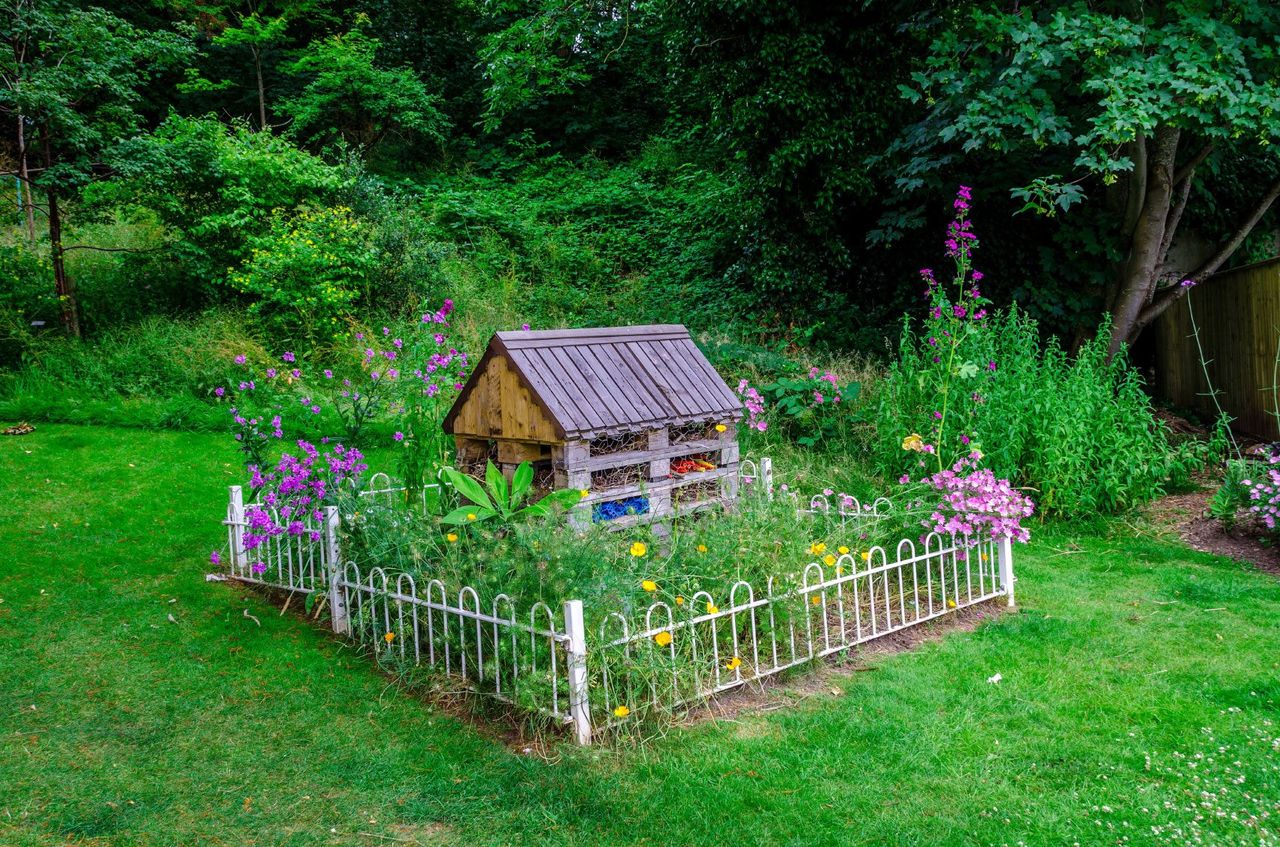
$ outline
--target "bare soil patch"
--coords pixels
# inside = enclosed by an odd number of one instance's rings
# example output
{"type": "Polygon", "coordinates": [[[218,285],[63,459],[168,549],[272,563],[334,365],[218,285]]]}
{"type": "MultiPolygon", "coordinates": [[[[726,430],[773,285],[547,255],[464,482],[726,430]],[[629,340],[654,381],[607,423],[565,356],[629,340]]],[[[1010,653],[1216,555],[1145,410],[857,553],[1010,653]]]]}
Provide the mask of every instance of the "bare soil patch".
{"type": "Polygon", "coordinates": [[[1148,507],[1148,516],[1153,522],[1174,532],[1187,544],[1194,549],[1250,563],[1266,572],[1280,576],[1280,550],[1263,540],[1266,536],[1265,529],[1249,514],[1242,511],[1233,527],[1228,530],[1208,513],[1208,503],[1214,492],[1208,488],[1190,493],[1166,496],[1148,507]]]}

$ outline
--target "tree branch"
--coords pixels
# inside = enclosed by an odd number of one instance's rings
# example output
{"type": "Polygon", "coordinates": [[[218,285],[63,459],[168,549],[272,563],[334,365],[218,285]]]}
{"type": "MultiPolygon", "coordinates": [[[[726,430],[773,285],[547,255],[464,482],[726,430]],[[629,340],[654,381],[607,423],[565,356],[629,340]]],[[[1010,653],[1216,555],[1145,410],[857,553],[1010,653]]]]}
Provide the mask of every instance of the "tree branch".
{"type": "Polygon", "coordinates": [[[1211,276],[1230,258],[1267,212],[1280,195],[1280,179],[1276,179],[1252,211],[1237,228],[1197,270],[1185,278],[1194,285],[1174,285],[1166,288],[1157,294],[1139,316],[1139,328],[1146,326],[1172,304],[1186,295],[1190,288],[1211,276]]]}
{"type": "Polygon", "coordinates": [[[1189,182],[1194,171],[1215,149],[1215,145],[1212,141],[1207,143],[1189,160],[1179,170],[1174,176],[1175,185],[1185,181],[1189,182]]]}
{"type": "Polygon", "coordinates": [[[1160,252],[1162,264],[1167,264],[1169,251],[1175,234],[1188,201],[1194,168],[1186,172],[1182,180],[1177,183],[1176,193],[1167,218],[1161,243],[1160,252]]]}
{"type": "Polygon", "coordinates": [[[167,249],[168,245],[163,245],[151,248],[102,247],[90,245],[69,245],[62,248],[64,253],[74,250],[88,250],[100,252],[112,252],[135,253],[139,254],[157,252],[167,249]]]}

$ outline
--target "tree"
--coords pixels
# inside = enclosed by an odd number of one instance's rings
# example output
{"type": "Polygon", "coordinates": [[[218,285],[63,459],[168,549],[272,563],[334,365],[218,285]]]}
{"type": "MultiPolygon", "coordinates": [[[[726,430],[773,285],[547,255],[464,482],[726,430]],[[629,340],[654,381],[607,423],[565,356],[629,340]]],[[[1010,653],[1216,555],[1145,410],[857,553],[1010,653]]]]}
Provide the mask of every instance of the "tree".
{"type": "MultiPolygon", "coordinates": [[[[237,57],[232,75],[243,68],[240,63],[247,54],[253,71],[258,130],[269,130],[267,83],[268,57],[288,46],[290,29],[299,21],[324,22],[330,18],[319,0],[235,0],[230,3],[205,0],[195,0],[189,3],[179,0],[176,10],[193,21],[208,37],[210,45],[237,57]]],[[[195,67],[187,67],[186,79],[179,89],[187,93],[222,91],[238,87],[232,79],[208,79],[195,67]]]]}
{"type": "Polygon", "coordinates": [[[70,335],[80,336],[80,317],[75,285],[66,273],[61,201],[74,197],[87,183],[111,173],[113,153],[120,141],[137,131],[141,122],[137,109],[140,89],[155,75],[189,55],[191,42],[181,33],[144,31],[100,8],[80,8],[55,0],[12,0],[0,30],[0,36],[8,49],[0,52],[0,111],[21,131],[17,143],[20,177],[45,197],[51,263],[64,326],[70,335]],[[27,164],[33,148],[40,163],[38,171],[27,164]]]}
{"type": "Polygon", "coordinates": [[[322,143],[341,139],[366,152],[390,135],[423,137],[442,144],[449,122],[438,109],[439,97],[431,93],[412,69],[406,67],[387,69],[376,66],[375,58],[379,42],[357,28],[347,33],[313,41],[287,69],[289,73],[307,78],[307,85],[298,95],[283,102],[280,109],[292,118],[294,132],[301,137],[322,143]]]}
{"type": "Polygon", "coordinates": [[[1104,303],[1111,316],[1111,354],[1130,344],[1163,311],[1226,264],[1280,196],[1280,165],[1273,142],[1280,140],[1280,66],[1274,42],[1280,33],[1280,8],[1264,0],[1179,0],[1163,3],[1076,3],[1001,11],[963,11],[932,45],[925,66],[902,91],[907,98],[927,105],[930,113],[908,133],[914,153],[900,183],[908,189],[926,184],[923,177],[951,151],[1028,155],[1040,171],[1012,192],[1025,208],[1045,214],[1064,213],[1085,201],[1087,185],[1110,197],[1121,213],[1117,234],[1126,257],[1109,281],[1104,303]],[[1252,201],[1219,236],[1216,245],[1193,267],[1180,267],[1171,252],[1183,220],[1193,218],[1204,228],[1212,229],[1215,199],[1205,188],[1204,173],[1244,166],[1255,174],[1252,201]]]}

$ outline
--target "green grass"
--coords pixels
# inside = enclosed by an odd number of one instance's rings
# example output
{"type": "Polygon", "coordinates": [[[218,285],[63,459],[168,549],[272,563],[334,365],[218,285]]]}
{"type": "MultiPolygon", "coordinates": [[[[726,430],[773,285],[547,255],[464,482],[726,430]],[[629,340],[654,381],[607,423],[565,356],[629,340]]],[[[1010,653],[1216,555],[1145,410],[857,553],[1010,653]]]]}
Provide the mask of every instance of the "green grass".
{"type": "Polygon", "coordinates": [[[0,844],[193,845],[581,844],[586,845],[1026,844],[1179,843],[1192,837],[1190,805],[1210,786],[1212,808],[1273,815],[1263,834],[1208,811],[1197,832],[1207,844],[1275,843],[1280,799],[1276,723],[1280,718],[1280,582],[1247,567],[1186,549],[1122,524],[1044,529],[1018,555],[1020,612],[874,663],[875,672],[840,675],[781,710],[678,729],[636,747],[579,751],[562,744],[553,763],[520,755],[397,689],[350,650],[245,589],[203,581],[208,551],[222,542],[218,524],[226,485],[236,479],[236,456],[222,437],[46,425],[30,436],[0,439],[0,540],[6,553],[0,583],[0,844]],[[1150,827],[1180,824],[1182,836],[1150,827]]]}

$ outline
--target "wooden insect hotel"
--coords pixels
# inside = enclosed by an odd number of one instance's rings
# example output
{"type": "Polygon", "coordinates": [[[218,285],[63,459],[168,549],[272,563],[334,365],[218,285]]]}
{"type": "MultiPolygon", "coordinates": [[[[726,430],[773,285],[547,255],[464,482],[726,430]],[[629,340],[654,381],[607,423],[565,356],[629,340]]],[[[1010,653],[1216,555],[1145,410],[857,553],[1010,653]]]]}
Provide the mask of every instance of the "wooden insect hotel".
{"type": "Polygon", "coordinates": [[[455,437],[457,469],[481,477],[490,459],[509,477],[519,463],[530,460],[535,467],[535,487],[543,492],[566,487],[588,492],[570,516],[577,525],[592,521],[622,527],[729,503],[737,496],[738,448],[735,423],[742,417],[741,403],[679,324],[586,329],[497,332],[443,422],[444,430],[455,437]]]}

